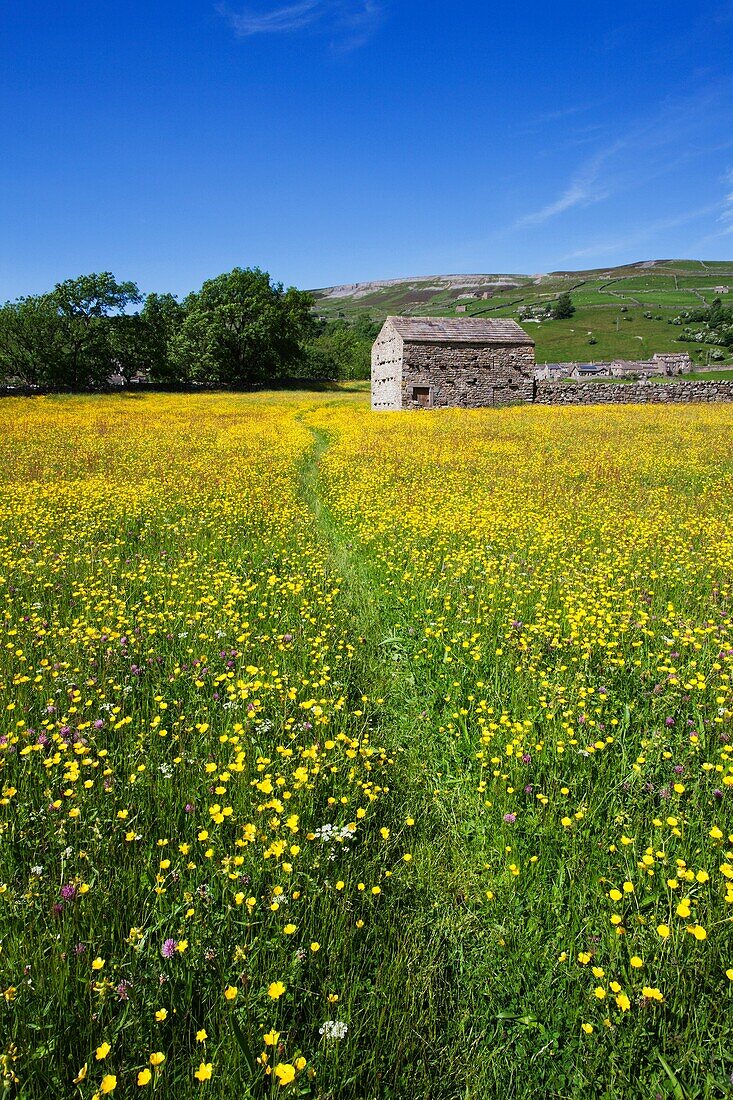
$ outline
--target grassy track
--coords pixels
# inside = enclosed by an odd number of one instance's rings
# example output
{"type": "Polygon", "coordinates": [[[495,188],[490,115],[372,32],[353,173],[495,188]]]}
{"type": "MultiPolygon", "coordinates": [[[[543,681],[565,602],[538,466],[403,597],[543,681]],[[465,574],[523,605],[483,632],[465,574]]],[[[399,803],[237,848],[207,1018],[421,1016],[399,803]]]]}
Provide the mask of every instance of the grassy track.
{"type": "Polygon", "coordinates": [[[452,1027],[461,999],[454,981],[451,954],[461,930],[452,926],[450,872],[461,842],[456,830],[431,797],[435,782],[434,746],[424,738],[425,703],[390,627],[374,565],[336,520],[323,496],[320,464],[335,436],[309,422],[308,413],[301,417],[314,439],[299,469],[299,483],[302,496],[312,514],[358,646],[356,693],[373,704],[373,736],[400,760],[391,789],[391,817],[400,821],[414,812],[410,850],[416,869],[410,891],[385,912],[373,946],[379,956],[373,988],[370,1055],[345,1073],[341,1089],[334,1096],[422,1097],[434,1100],[481,1096],[465,1085],[462,1066],[451,1065],[452,1027]]]}

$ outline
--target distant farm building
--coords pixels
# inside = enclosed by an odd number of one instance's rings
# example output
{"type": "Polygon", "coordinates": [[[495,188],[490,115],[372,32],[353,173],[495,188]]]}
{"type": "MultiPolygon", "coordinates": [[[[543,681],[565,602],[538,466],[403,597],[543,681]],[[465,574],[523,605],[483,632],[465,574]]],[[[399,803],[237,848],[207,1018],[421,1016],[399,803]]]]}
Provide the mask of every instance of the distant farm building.
{"type": "Polygon", "coordinates": [[[534,341],[517,323],[510,319],[402,317],[394,316],[387,318],[372,348],[372,409],[381,411],[441,407],[462,407],[469,408],[502,405],[533,400],[535,360],[534,341]]]}
{"type": "Polygon", "coordinates": [[[576,379],[589,379],[601,377],[610,377],[610,373],[609,364],[601,363],[575,363],[569,376],[576,379]]]}
{"type": "MultiPolygon", "coordinates": [[[[575,363],[566,365],[567,376],[575,380],[607,377],[642,379],[663,376],[669,377],[692,371],[692,363],[688,353],[657,353],[647,360],[613,360],[609,362],[575,363]]],[[[537,379],[554,377],[549,373],[540,375],[539,370],[535,375],[537,379]]]]}
{"type": "Polygon", "coordinates": [[[575,364],[565,363],[549,363],[538,366],[535,371],[535,379],[538,381],[560,381],[569,377],[572,368],[575,364]]]}

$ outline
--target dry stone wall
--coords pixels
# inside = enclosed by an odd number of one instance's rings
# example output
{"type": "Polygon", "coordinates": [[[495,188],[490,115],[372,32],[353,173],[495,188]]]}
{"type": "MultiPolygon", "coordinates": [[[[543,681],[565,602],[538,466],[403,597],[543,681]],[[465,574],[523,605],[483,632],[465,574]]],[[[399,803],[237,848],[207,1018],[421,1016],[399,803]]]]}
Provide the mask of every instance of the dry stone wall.
{"type": "Polygon", "coordinates": [[[537,381],[534,400],[536,404],[551,405],[583,405],[633,403],[685,403],[733,401],[733,381],[704,381],[686,380],[667,383],[610,383],[594,382],[573,384],[541,381],[537,381]]]}
{"type": "Polygon", "coordinates": [[[380,411],[397,410],[401,408],[401,389],[403,340],[390,326],[385,326],[372,347],[371,392],[371,406],[373,410],[380,411]]]}
{"type": "Polygon", "coordinates": [[[407,409],[422,407],[460,407],[475,408],[533,401],[534,349],[532,345],[503,346],[499,345],[410,343],[405,341],[403,356],[401,388],[402,408],[407,409]],[[428,389],[427,403],[423,396],[415,397],[415,393],[428,389]]]}

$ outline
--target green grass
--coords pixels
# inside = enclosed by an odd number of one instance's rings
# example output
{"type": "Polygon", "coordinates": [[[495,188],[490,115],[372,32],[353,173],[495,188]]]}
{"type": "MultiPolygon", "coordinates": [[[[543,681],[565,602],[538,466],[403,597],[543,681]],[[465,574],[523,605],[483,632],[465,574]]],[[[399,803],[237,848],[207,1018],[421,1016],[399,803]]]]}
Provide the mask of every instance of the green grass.
{"type": "Polygon", "coordinates": [[[535,338],[537,362],[591,361],[618,358],[633,360],[647,359],[656,352],[682,352],[694,350],[694,345],[678,342],[680,329],[665,322],[644,318],[640,309],[630,309],[628,314],[621,313],[616,309],[584,307],[579,306],[571,319],[545,322],[527,327],[535,338]],[[589,344],[590,332],[595,339],[596,344],[589,344]]]}
{"type": "MultiPolygon", "coordinates": [[[[617,358],[644,358],[658,351],[688,351],[695,362],[704,363],[711,346],[706,344],[678,343],[679,330],[666,323],[682,310],[701,308],[713,300],[712,287],[719,282],[733,286],[733,262],[671,261],[649,268],[633,265],[597,271],[544,275],[538,283],[527,276],[511,276],[520,286],[495,293],[491,300],[458,299],[465,289],[445,287],[429,294],[423,288],[441,281],[401,283],[358,298],[319,299],[316,310],[327,317],[353,317],[366,310],[378,321],[390,314],[437,316],[456,316],[456,304],[467,304],[467,316],[506,316],[518,319],[518,307],[546,304],[568,289],[578,310],[570,322],[545,322],[525,326],[537,342],[537,362],[617,358]],[[598,339],[597,345],[588,345],[588,330],[598,339]],[[652,312],[653,319],[644,318],[643,312],[652,312]]],[[[487,281],[495,281],[499,276],[487,276],[487,281]]]]}
{"type": "Polygon", "coordinates": [[[733,380],[733,369],[728,370],[706,371],[703,370],[697,371],[692,374],[687,374],[683,376],[684,378],[720,381],[729,381],[733,380]]]}

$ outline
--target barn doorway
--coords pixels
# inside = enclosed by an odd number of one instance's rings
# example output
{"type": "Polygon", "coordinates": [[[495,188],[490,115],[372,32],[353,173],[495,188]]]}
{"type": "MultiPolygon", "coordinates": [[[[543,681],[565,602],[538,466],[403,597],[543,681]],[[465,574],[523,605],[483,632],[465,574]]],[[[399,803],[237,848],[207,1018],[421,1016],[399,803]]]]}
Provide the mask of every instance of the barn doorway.
{"type": "Polygon", "coordinates": [[[427,386],[412,386],[412,401],[416,404],[421,407],[427,408],[431,406],[431,387],[427,386]]]}

